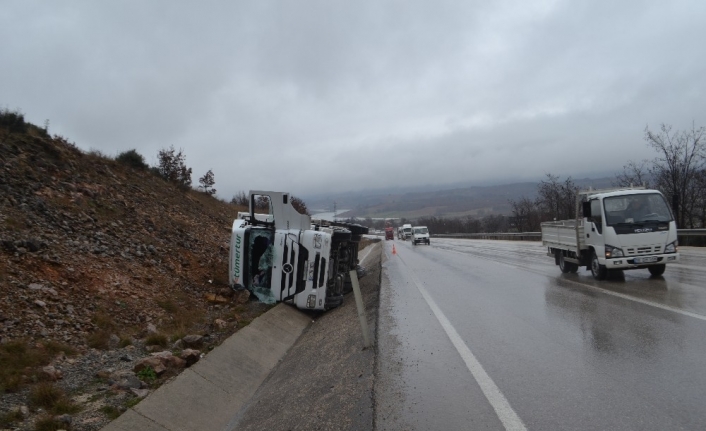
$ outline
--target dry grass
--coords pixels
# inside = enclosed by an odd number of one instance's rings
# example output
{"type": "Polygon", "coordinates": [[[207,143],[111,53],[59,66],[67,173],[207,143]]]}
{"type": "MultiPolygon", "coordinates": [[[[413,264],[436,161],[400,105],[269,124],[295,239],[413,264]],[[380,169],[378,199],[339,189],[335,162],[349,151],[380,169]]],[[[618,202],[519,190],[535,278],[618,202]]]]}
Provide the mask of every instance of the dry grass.
{"type": "Polygon", "coordinates": [[[57,415],[66,414],[72,414],[77,412],[81,409],[69,400],[64,392],[53,384],[49,382],[40,382],[31,389],[29,395],[29,402],[31,407],[35,408],[43,408],[57,415]]]}
{"type": "Polygon", "coordinates": [[[51,383],[47,382],[42,382],[38,384],[30,391],[29,398],[30,405],[35,408],[42,407],[40,408],[50,409],[65,396],[62,391],[51,383]]]}
{"type": "Polygon", "coordinates": [[[106,330],[98,330],[91,333],[86,337],[86,342],[89,347],[101,350],[107,350],[110,346],[110,337],[111,333],[106,330]]]}
{"type": "Polygon", "coordinates": [[[46,416],[38,420],[35,424],[35,431],[56,431],[63,430],[70,431],[70,425],[60,422],[54,418],[50,416],[46,416]]]}
{"type": "Polygon", "coordinates": [[[6,230],[13,232],[14,231],[20,231],[27,226],[25,224],[24,222],[13,217],[7,217],[4,222],[4,223],[6,230]]]}
{"type": "Polygon", "coordinates": [[[94,315],[92,319],[93,323],[100,328],[107,330],[112,329],[116,326],[109,314],[103,311],[97,311],[94,315]]]}
{"type": "Polygon", "coordinates": [[[99,329],[89,334],[86,338],[86,342],[89,347],[101,350],[107,350],[110,346],[110,335],[114,331],[116,326],[113,320],[109,314],[103,310],[99,310],[92,316],[92,321],[99,329]]]}
{"type": "Polygon", "coordinates": [[[37,379],[37,367],[48,364],[54,356],[60,352],[63,352],[68,355],[72,355],[76,352],[70,347],[60,343],[49,341],[41,345],[31,345],[25,341],[21,340],[17,340],[0,345],[0,394],[6,392],[14,392],[20,389],[23,384],[37,379]]]}
{"type": "Polygon", "coordinates": [[[121,414],[120,410],[114,406],[106,405],[101,408],[100,411],[105,414],[111,420],[113,420],[120,416],[121,414]]]}
{"type": "Polygon", "coordinates": [[[21,422],[24,418],[22,414],[19,410],[15,410],[9,412],[0,414],[0,428],[4,429],[13,427],[14,423],[21,422]]]}
{"type": "Polygon", "coordinates": [[[172,297],[156,301],[159,306],[168,314],[169,320],[164,327],[164,331],[174,339],[186,335],[197,325],[202,322],[206,312],[194,306],[194,302],[186,295],[182,293],[174,293],[172,297]]]}
{"type": "Polygon", "coordinates": [[[150,345],[158,345],[162,347],[167,347],[168,343],[168,338],[166,335],[157,333],[158,334],[150,334],[145,340],[145,345],[149,346],[150,345]]]}

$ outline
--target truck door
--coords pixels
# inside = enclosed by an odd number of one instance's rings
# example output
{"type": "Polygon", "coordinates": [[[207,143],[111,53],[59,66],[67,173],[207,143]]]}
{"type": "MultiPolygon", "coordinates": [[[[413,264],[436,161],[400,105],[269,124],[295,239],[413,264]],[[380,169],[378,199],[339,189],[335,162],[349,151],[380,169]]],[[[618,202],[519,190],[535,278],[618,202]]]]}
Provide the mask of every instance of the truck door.
{"type": "Polygon", "coordinates": [[[596,250],[597,254],[601,255],[605,244],[603,237],[603,211],[601,201],[600,199],[594,199],[590,201],[591,209],[591,227],[590,232],[587,231],[588,236],[586,239],[586,245],[593,245],[596,250]]]}

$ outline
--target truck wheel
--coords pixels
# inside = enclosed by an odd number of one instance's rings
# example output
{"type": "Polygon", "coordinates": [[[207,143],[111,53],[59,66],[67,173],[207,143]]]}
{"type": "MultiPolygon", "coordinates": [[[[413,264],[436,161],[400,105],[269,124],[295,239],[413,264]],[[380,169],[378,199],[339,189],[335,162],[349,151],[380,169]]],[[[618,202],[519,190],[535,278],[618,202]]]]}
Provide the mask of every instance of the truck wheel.
{"type": "Polygon", "coordinates": [[[607,270],[605,266],[600,264],[597,256],[594,250],[591,261],[591,270],[593,277],[597,280],[604,280],[607,275],[607,270]]]}
{"type": "Polygon", "coordinates": [[[659,265],[655,265],[647,267],[649,271],[652,276],[660,276],[665,272],[666,266],[665,264],[661,264],[659,265]]]}
{"type": "Polygon", "coordinates": [[[564,259],[563,253],[560,251],[558,251],[559,257],[559,266],[562,273],[567,273],[571,272],[571,266],[572,264],[570,262],[566,262],[564,259]]]}
{"type": "Polygon", "coordinates": [[[577,273],[579,269],[579,264],[569,263],[570,267],[570,272],[575,274],[576,273],[577,273]]]}

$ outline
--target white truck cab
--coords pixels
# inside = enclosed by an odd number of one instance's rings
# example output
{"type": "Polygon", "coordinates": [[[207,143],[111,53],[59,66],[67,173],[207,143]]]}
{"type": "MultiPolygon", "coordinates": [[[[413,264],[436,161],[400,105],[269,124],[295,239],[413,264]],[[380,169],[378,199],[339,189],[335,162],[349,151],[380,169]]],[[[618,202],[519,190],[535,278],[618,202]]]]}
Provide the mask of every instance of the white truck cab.
{"type": "Polygon", "coordinates": [[[404,224],[398,229],[401,229],[401,239],[406,240],[406,239],[410,239],[412,235],[412,225],[410,224],[404,224]]]}
{"type": "Polygon", "coordinates": [[[663,274],[668,263],[678,262],[679,258],[676,224],[666,200],[658,190],[632,189],[580,192],[577,200],[577,219],[542,223],[542,241],[563,272],[576,272],[579,266],[585,265],[596,279],[605,279],[609,270],[621,270],[647,268],[651,274],[657,276],[663,274]],[[582,218],[578,214],[579,206],[582,211],[582,218]]]}
{"type": "Polygon", "coordinates": [[[267,191],[250,191],[249,213],[239,213],[232,226],[229,265],[230,285],[235,289],[248,289],[265,303],[289,302],[303,309],[325,310],[341,304],[349,283],[348,272],[356,269],[358,243],[368,229],[360,225],[313,220],[307,215],[298,213],[292,205],[289,193],[267,191]],[[269,204],[269,212],[265,214],[254,213],[258,197],[266,197],[269,204]]]}

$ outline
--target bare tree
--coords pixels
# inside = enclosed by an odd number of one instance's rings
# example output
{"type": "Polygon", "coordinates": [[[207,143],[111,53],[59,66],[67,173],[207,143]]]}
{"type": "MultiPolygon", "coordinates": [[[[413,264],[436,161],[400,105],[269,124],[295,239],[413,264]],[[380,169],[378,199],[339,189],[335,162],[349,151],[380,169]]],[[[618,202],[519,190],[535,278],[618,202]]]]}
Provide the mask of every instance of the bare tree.
{"type": "Polygon", "coordinates": [[[555,220],[570,219],[574,217],[576,193],[577,188],[570,176],[563,183],[559,181],[559,177],[551,174],[547,174],[547,179],[539,183],[538,190],[538,195],[536,204],[540,211],[542,220],[557,219],[555,220]]]}
{"type": "Polygon", "coordinates": [[[640,162],[629,161],[626,165],[623,166],[623,172],[616,175],[616,179],[613,183],[614,186],[619,187],[644,186],[646,189],[651,187],[650,181],[649,162],[648,160],[643,160],[640,162]]]}
{"type": "Polygon", "coordinates": [[[518,201],[509,200],[512,207],[512,213],[516,228],[517,228],[518,232],[532,232],[540,230],[540,214],[536,204],[537,203],[524,196],[518,201]]]}
{"type": "Polygon", "coordinates": [[[651,171],[658,189],[671,198],[674,212],[679,227],[689,227],[693,228],[699,217],[697,213],[698,202],[704,199],[702,190],[699,185],[699,179],[706,167],[706,131],[704,127],[696,128],[692,125],[691,130],[672,132],[672,127],[662,123],[659,132],[652,132],[646,126],[644,138],[648,145],[657,151],[658,155],[653,161],[651,171]]]}
{"type": "Polygon", "coordinates": [[[200,186],[199,187],[209,194],[212,195],[216,193],[216,189],[212,187],[215,185],[215,181],[214,174],[210,168],[205,175],[199,179],[200,186]]]}
{"type": "Polygon", "coordinates": [[[482,232],[492,233],[507,232],[508,224],[507,217],[503,215],[493,215],[495,214],[486,216],[482,220],[482,232]]]}
{"type": "Polygon", "coordinates": [[[258,195],[255,201],[255,209],[257,210],[270,212],[270,200],[269,196],[262,195],[258,195]]]}
{"type": "Polygon", "coordinates": [[[696,177],[695,185],[697,192],[697,199],[694,206],[695,216],[698,221],[698,227],[702,228],[706,226],[706,170],[702,169],[698,173],[696,177]]]}
{"type": "Polygon", "coordinates": [[[238,206],[248,207],[249,205],[249,200],[248,196],[245,192],[241,190],[234,195],[230,202],[232,204],[238,206]]]}

